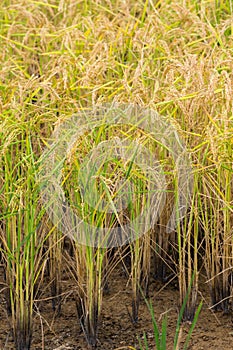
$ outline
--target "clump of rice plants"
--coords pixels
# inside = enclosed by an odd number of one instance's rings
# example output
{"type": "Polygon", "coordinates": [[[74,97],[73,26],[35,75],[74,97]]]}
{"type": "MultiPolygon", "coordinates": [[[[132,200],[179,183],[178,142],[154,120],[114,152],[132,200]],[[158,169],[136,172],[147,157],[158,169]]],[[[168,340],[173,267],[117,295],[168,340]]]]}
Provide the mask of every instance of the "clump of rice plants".
{"type": "MultiPolygon", "coordinates": [[[[149,284],[149,276],[150,260],[146,260],[149,255],[142,256],[146,249],[150,255],[150,226],[151,212],[144,218],[142,214],[150,199],[149,196],[155,196],[155,189],[153,183],[148,181],[143,169],[137,164],[141,160],[143,166],[141,155],[137,155],[141,143],[146,140],[145,135],[133,126],[129,127],[118,125],[100,126],[90,133],[86,134],[76,142],[72,154],[67,160],[63,176],[63,182],[70,205],[77,213],[81,220],[87,223],[86,228],[83,233],[85,238],[86,248],[80,239],[80,225],[77,226],[77,238],[74,234],[75,246],[74,262],[76,261],[73,271],[77,285],[77,308],[80,321],[89,343],[94,346],[96,342],[98,318],[100,311],[105,280],[106,266],[108,267],[108,248],[114,247],[119,251],[118,260],[122,259],[122,250],[121,246],[129,244],[130,250],[131,269],[129,275],[132,282],[132,321],[137,323],[139,302],[139,287],[142,283],[147,291],[149,284]],[[135,148],[130,141],[138,132],[138,141],[135,148]],[[90,224],[95,227],[96,237],[91,236],[90,224]],[[148,234],[145,239],[142,234],[148,234]],[[127,231],[129,226],[131,231],[127,231]]],[[[156,172],[157,164],[151,164],[150,172],[156,172]]],[[[119,108],[118,112],[124,113],[119,108]]]]}
{"type": "Polygon", "coordinates": [[[204,162],[208,168],[208,173],[204,167],[202,186],[200,197],[201,204],[200,209],[201,214],[200,219],[205,238],[206,250],[206,256],[205,265],[209,283],[212,306],[215,309],[221,309],[228,313],[232,296],[232,226],[233,222],[232,203],[233,194],[232,185],[232,133],[229,127],[229,120],[223,117],[220,121],[210,120],[210,124],[207,130],[209,138],[209,142],[205,153],[204,162]]]}
{"type": "Polygon", "coordinates": [[[0,232],[1,236],[1,252],[3,259],[7,289],[6,290],[6,297],[8,308],[8,316],[11,320],[12,324],[14,340],[16,349],[30,349],[33,331],[34,307],[34,300],[38,296],[42,275],[45,265],[46,260],[43,252],[43,246],[45,239],[43,231],[41,228],[41,222],[44,210],[39,206],[39,191],[35,176],[37,169],[37,165],[32,146],[32,137],[26,126],[22,126],[15,120],[12,128],[7,119],[4,125],[6,132],[2,134],[1,163],[2,168],[1,177],[1,182],[3,186],[1,193],[1,208],[2,214],[1,219],[3,224],[0,232]]]}

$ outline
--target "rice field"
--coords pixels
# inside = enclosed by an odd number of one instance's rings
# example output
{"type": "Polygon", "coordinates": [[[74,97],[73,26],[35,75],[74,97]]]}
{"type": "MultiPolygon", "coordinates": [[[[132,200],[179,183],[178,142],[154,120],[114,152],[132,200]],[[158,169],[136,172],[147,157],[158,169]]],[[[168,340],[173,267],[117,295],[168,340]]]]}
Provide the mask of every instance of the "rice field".
{"type": "MultiPolygon", "coordinates": [[[[156,285],[172,291],[175,282],[179,297],[174,302],[179,311],[172,349],[200,349],[197,341],[197,347],[187,347],[194,327],[202,317],[201,308],[206,299],[213,319],[217,312],[232,317],[233,307],[233,54],[233,5],[230,0],[170,1],[96,0],[2,0],[0,6],[0,235],[1,260],[0,279],[1,322],[10,329],[12,341],[10,346],[7,339],[0,345],[0,349],[47,349],[44,327],[52,324],[68,310],[68,300],[72,300],[75,306],[75,345],[72,349],[78,349],[79,339],[84,338],[88,348],[104,349],[100,340],[104,333],[102,318],[108,298],[122,284],[130,302],[127,312],[128,323],[134,326],[134,333],[138,341],[121,346],[121,341],[114,349],[170,349],[166,342],[169,329],[166,317],[159,318],[150,299],[157,296],[156,285]],[[140,335],[137,328],[146,308],[151,318],[152,336],[140,335]],[[181,331],[185,322],[190,324],[187,337],[181,331]],[[52,318],[51,324],[46,318],[45,305],[52,318]],[[200,285],[200,279],[206,287],[204,296],[200,285]]],[[[116,294],[113,300],[114,305],[122,305],[116,294]]],[[[64,344],[55,349],[71,349],[64,344]]]]}

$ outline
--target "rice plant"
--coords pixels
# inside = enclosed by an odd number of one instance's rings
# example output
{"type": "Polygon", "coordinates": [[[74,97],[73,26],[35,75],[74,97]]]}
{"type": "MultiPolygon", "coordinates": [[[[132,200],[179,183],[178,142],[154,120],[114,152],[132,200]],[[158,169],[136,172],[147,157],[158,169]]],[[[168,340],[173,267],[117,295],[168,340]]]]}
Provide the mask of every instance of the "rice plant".
{"type": "Polygon", "coordinates": [[[198,287],[198,282],[199,266],[198,262],[199,254],[198,240],[199,230],[199,225],[197,211],[197,203],[198,199],[197,190],[197,186],[196,186],[192,201],[191,207],[188,215],[183,219],[182,226],[179,223],[177,232],[178,236],[177,243],[178,241],[178,253],[179,257],[178,262],[178,275],[180,295],[180,306],[182,306],[185,299],[185,307],[182,316],[184,321],[193,321],[195,315],[197,299],[198,287]],[[188,293],[188,288],[190,289],[188,293]]]}
{"type": "Polygon", "coordinates": [[[1,160],[2,170],[1,181],[4,185],[1,195],[1,206],[3,226],[1,230],[1,251],[4,261],[5,275],[7,287],[6,295],[9,313],[9,318],[11,318],[14,340],[16,349],[30,349],[33,331],[33,320],[35,316],[34,309],[34,301],[38,295],[46,260],[43,253],[43,246],[45,237],[40,225],[44,210],[39,206],[39,191],[35,179],[35,175],[37,168],[36,161],[32,147],[32,138],[29,130],[26,125],[22,126],[15,121],[14,128],[10,127],[6,120],[5,126],[7,131],[2,137],[1,160]]]}
{"type": "MultiPolygon", "coordinates": [[[[189,297],[189,292],[190,294],[194,275],[192,275],[189,286],[188,286],[186,294],[177,319],[176,329],[174,337],[173,348],[175,350],[182,348],[184,350],[188,349],[188,345],[193,331],[195,327],[200,313],[202,308],[202,302],[199,304],[192,321],[187,335],[185,341],[182,339],[185,345],[181,345],[182,324],[182,320],[183,320],[186,307],[189,297]]],[[[168,333],[167,322],[167,315],[162,318],[161,332],[156,321],[154,310],[151,302],[146,299],[146,304],[149,309],[152,320],[153,325],[155,348],[157,350],[167,350],[167,337],[168,333]]],[[[149,350],[148,340],[145,332],[143,336],[143,342],[139,337],[140,350],[149,350]]]]}
{"type": "Polygon", "coordinates": [[[232,210],[232,171],[231,167],[232,161],[231,128],[229,128],[229,121],[222,119],[219,126],[212,120],[210,126],[211,132],[210,141],[206,153],[207,158],[205,160],[210,169],[207,174],[204,169],[202,186],[204,187],[200,195],[200,199],[202,204],[201,211],[201,223],[205,235],[206,253],[205,265],[210,289],[212,303],[212,307],[218,309],[222,309],[226,312],[229,312],[230,302],[232,295],[232,222],[233,217],[232,210]],[[218,140],[214,142],[214,138],[218,140]]]}

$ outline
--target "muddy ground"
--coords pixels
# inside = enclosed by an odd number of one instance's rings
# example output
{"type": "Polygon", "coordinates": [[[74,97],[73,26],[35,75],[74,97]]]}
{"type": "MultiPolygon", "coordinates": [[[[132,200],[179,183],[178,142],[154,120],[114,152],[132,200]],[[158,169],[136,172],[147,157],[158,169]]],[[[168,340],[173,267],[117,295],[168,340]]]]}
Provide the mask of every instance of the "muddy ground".
{"type": "MultiPolygon", "coordinates": [[[[151,321],[151,317],[144,302],[141,303],[140,308],[139,321],[137,325],[132,323],[129,314],[131,303],[130,289],[127,285],[127,278],[123,275],[120,267],[114,271],[111,277],[109,294],[104,295],[102,317],[99,324],[98,343],[98,350],[102,350],[131,349],[127,346],[132,346],[139,350],[137,337],[143,337],[143,332],[146,332],[151,350],[155,348],[153,340],[153,330],[151,321]]],[[[62,311],[60,317],[55,317],[54,313],[51,306],[51,301],[47,300],[40,302],[39,310],[34,322],[34,331],[32,349],[37,350],[46,349],[50,350],[80,349],[84,350],[88,349],[85,339],[77,319],[75,302],[72,295],[72,288],[68,279],[64,274],[63,286],[64,298],[62,306],[62,311]]],[[[221,312],[213,313],[209,308],[209,303],[208,288],[201,276],[200,293],[199,297],[204,301],[202,310],[188,349],[193,350],[200,350],[204,349],[213,350],[221,349],[228,350],[233,350],[233,318],[232,314],[225,315],[221,312]]],[[[162,316],[167,312],[168,320],[168,337],[167,350],[173,350],[172,339],[173,341],[178,313],[177,305],[179,294],[178,289],[174,281],[166,286],[157,280],[153,280],[150,286],[150,297],[153,302],[156,318],[161,321],[162,316]]],[[[0,345],[0,349],[14,349],[14,345],[10,328],[10,321],[6,316],[4,305],[4,299],[2,295],[1,301],[0,318],[1,322],[0,345]]],[[[184,325],[182,340],[185,339],[189,325],[184,325]]]]}

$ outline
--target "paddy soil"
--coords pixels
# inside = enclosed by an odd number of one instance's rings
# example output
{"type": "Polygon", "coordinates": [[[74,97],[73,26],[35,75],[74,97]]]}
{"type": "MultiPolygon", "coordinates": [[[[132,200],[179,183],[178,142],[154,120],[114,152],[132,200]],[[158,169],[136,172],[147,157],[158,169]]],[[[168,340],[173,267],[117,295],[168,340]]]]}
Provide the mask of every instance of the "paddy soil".
{"type": "MultiPolygon", "coordinates": [[[[136,325],[132,323],[130,318],[131,304],[130,286],[126,286],[128,282],[120,267],[112,274],[110,281],[110,289],[108,294],[104,296],[102,315],[99,326],[98,339],[98,350],[105,350],[130,349],[131,346],[139,350],[138,337],[143,338],[143,333],[146,332],[149,345],[149,349],[154,350],[153,329],[150,315],[144,301],[141,302],[139,316],[139,320],[136,325]]],[[[50,350],[72,350],[76,349],[89,350],[77,318],[75,302],[72,293],[72,287],[70,282],[64,273],[63,288],[63,302],[60,316],[56,316],[52,309],[51,300],[44,300],[39,303],[39,308],[34,323],[34,330],[32,348],[34,350],[39,350],[43,349],[50,350]]],[[[213,313],[210,309],[207,285],[203,282],[205,278],[201,277],[200,289],[200,293],[199,297],[203,299],[203,307],[197,324],[188,348],[190,350],[216,350],[220,349],[229,350],[233,350],[233,317],[232,313],[225,315],[221,312],[213,313]]],[[[175,280],[166,286],[157,280],[152,280],[149,295],[153,303],[156,317],[160,325],[163,315],[167,314],[168,320],[168,332],[167,350],[173,350],[173,341],[178,313],[177,305],[179,294],[175,280]]],[[[10,320],[5,311],[4,298],[2,295],[1,299],[0,320],[1,324],[0,341],[0,349],[14,349],[14,345],[12,335],[10,328],[10,320]]],[[[188,323],[183,325],[182,341],[184,341],[189,327],[188,323]]]]}

